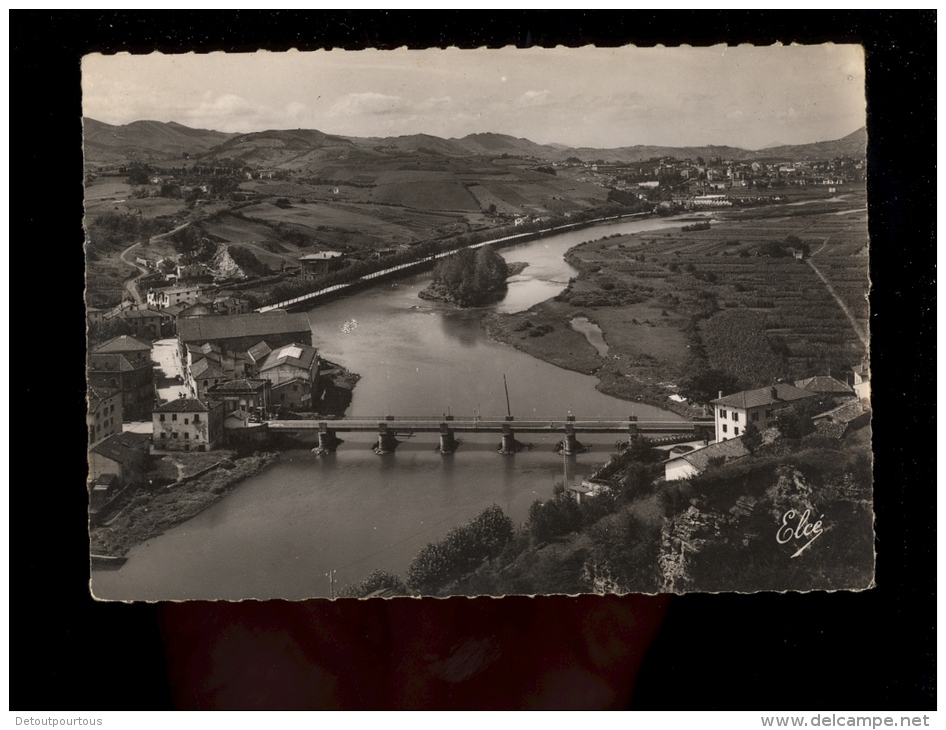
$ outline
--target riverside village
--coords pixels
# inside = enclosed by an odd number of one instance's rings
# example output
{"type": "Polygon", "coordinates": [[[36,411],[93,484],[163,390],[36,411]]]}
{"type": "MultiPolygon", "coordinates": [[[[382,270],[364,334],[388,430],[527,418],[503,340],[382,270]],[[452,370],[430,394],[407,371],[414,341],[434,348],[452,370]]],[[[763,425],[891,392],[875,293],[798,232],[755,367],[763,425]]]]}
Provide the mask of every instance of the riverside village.
{"type": "MultiPolygon", "coordinates": [[[[375,132],[356,110],[377,100],[341,90],[324,123],[334,130],[345,113],[352,132],[256,125],[219,131],[172,120],[123,119],[92,94],[85,111],[88,492],[92,592],[105,600],[228,599],[863,589],[874,577],[865,130],[862,123],[835,135],[816,127],[791,143],[704,144],[680,126],[678,143],[531,139],[485,129],[462,133],[375,132]]],[[[120,60],[99,58],[83,69],[87,78],[108,78],[120,60]]],[[[545,97],[523,92],[521,104],[542,105],[545,97]]],[[[864,109],[850,101],[854,123],[864,109]]]]}

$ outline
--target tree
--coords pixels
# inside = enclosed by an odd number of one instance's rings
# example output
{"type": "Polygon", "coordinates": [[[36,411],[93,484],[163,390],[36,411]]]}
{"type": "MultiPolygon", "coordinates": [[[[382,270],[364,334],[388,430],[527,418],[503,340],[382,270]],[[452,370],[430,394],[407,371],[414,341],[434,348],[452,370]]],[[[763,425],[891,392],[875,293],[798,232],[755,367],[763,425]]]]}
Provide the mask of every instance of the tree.
{"type": "Polygon", "coordinates": [[[378,569],[374,571],[365,578],[362,583],[346,586],[339,592],[342,597],[366,597],[381,590],[386,595],[404,596],[410,593],[399,575],[378,569]]]}
{"type": "Polygon", "coordinates": [[[742,438],[742,443],[750,453],[755,452],[762,443],[762,436],[758,429],[754,424],[751,423],[746,426],[742,438]]]}
{"type": "Polygon", "coordinates": [[[719,397],[719,393],[728,394],[738,391],[738,384],[735,377],[719,369],[707,369],[694,374],[680,383],[680,393],[693,402],[704,405],[719,397]]]}
{"type": "Polygon", "coordinates": [[[485,560],[495,557],[514,535],[513,523],[498,505],[493,504],[468,523],[453,529],[441,540],[428,543],[414,558],[407,570],[407,584],[412,588],[424,591],[433,591],[475,569],[485,560]]]}

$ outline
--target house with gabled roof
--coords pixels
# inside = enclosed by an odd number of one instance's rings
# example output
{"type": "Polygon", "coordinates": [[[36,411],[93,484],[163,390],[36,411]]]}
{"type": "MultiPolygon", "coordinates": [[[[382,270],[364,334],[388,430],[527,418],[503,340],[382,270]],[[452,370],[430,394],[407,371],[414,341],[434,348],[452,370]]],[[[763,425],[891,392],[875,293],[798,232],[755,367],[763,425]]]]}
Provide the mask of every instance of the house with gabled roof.
{"type": "Polygon", "coordinates": [[[220,447],[223,443],[225,407],[223,403],[211,404],[197,398],[180,398],[161,405],[152,411],[153,439],[154,449],[162,451],[209,451],[220,447]]]}
{"type": "Polygon", "coordinates": [[[89,478],[93,483],[105,475],[114,475],[122,486],[142,479],[146,470],[151,437],[147,434],[128,432],[122,432],[110,436],[91,447],[89,451],[89,478]]]}
{"type": "Polygon", "coordinates": [[[88,380],[91,386],[116,389],[122,392],[122,417],[131,420],[146,417],[154,403],[155,393],[153,363],[151,357],[151,343],[127,335],[123,335],[112,339],[94,348],[89,355],[88,380]]]}
{"type": "Polygon", "coordinates": [[[721,465],[730,461],[748,456],[750,452],[743,443],[741,436],[682,453],[674,454],[664,462],[665,474],[666,481],[670,481],[687,478],[698,474],[715,465],[721,465]]]}
{"type": "Polygon", "coordinates": [[[319,373],[319,365],[318,350],[314,347],[296,342],[273,350],[259,366],[259,376],[272,382],[273,406],[287,408],[291,410],[313,410],[314,396],[317,392],[319,373]]]}
{"type": "Polygon", "coordinates": [[[209,388],[206,393],[207,403],[224,403],[226,415],[238,412],[260,418],[264,417],[270,411],[271,385],[270,381],[263,379],[241,378],[222,382],[209,388]]]}
{"type": "Polygon", "coordinates": [[[714,410],[715,433],[717,442],[722,442],[742,435],[749,424],[753,425],[760,431],[768,427],[778,410],[819,395],[817,392],[803,389],[789,384],[779,383],[774,385],[735,393],[724,396],[720,391],[720,397],[710,403],[714,410]]]}
{"type": "Polygon", "coordinates": [[[823,395],[839,398],[855,397],[855,392],[851,386],[830,376],[822,376],[820,375],[796,381],[795,386],[804,390],[808,390],[823,395]]]}
{"type": "Polygon", "coordinates": [[[94,444],[114,434],[121,433],[123,416],[122,403],[122,394],[119,389],[101,386],[89,385],[87,393],[88,404],[87,419],[87,424],[89,431],[89,443],[94,444]]]}
{"type": "Polygon", "coordinates": [[[184,349],[188,344],[212,343],[232,352],[243,352],[264,339],[271,348],[297,342],[312,345],[312,332],[308,319],[304,313],[287,313],[281,309],[272,312],[187,318],[178,320],[178,338],[182,348],[182,358],[186,356],[184,349]]]}

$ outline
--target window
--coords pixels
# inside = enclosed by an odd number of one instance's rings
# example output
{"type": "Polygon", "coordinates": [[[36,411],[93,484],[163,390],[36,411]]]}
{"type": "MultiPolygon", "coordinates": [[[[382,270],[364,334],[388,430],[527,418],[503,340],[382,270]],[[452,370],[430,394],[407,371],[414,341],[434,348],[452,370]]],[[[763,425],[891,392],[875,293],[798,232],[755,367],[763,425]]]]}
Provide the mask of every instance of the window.
{"type": "Polygon", "coordinates": [[[113,404],[111,404],[109,413],[114,413],[115,407],[115,405],[113,404]]]}
{"type": "Polygon", "coordinates": [[[722,431],[723,433],[727,433],[728,431],[728,426],[725,424],[723,424],[722,427],[722,431]]]}
{"type": "Polygon", "coordinates": [[[189,425],[189,419],[186,417],[185,416],[183,423],[184,421],[184,425],[189,425]]]}
{"type": "Polygon", "coordinates": [[[177,421],[177,414],[172,414],[172,421],[177,421]]]}
{"type": "Polygon", "coordinates": [[[167,433],[165,432],[161,432],[160,434],[160,438],[163,439],[167,437],[167,433]]]}
{"type": "Polygon", "coordinates": [[[166,420],[165,415],[166,414],[160,414],[160,421],[163,422],[166,420]]]}
{"type": "Polygon", "coordinates": [[[734,430],[734,435],[739,437],[740,431],[739,427],[735,427],[734,430]]]}
{"type": "Polygon", "coordinates": [[[726,409],[721,409],[720,412],[720,417],[723,419],[727,418],[727,413],[726,409]]]}
{"type": "Polygon", "coordinates": [[[200,423],[200,416],[199,414],[195,414],[193,420],[193,421],[195,424],[200,423]]]}
{"type": "MultiPolygon", "coordinates": [[[[189,440],[190,434],[186,432],[183,434],[185,440],[189,440]]],[[[738,434],[738,430],[737,428],[737,432],[738,434]]]]}
{"type": "Polygon", "coordinates": [[[766,421],[772,417],[773,410],[771,409],[766,409],[765,414],[766,421]]]}
{"type": "Polygon", "coordinates": [[[176,439],[178,438],[178,434],[177,432],[173,432],[172,434],[172,438],[176,439]]]}
{"type": "Polygon", "coordinates": [[[759,420],[759,413],[760,412],[756,411],[751,414],[751,421],[756,422],[759,420]]]}

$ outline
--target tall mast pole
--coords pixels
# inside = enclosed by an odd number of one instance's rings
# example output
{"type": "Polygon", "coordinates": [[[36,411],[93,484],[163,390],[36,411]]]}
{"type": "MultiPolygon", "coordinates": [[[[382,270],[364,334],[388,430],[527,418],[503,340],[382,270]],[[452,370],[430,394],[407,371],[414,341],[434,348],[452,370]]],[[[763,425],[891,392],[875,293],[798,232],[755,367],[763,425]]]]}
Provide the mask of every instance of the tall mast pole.
{"type": "Polygon", "coordinates": [[[508,387],[505,374],[503,374],[504,386],[505,393],[507,405],[507,416],[511,416],[510,400],[509,399],[508,387]]]}

